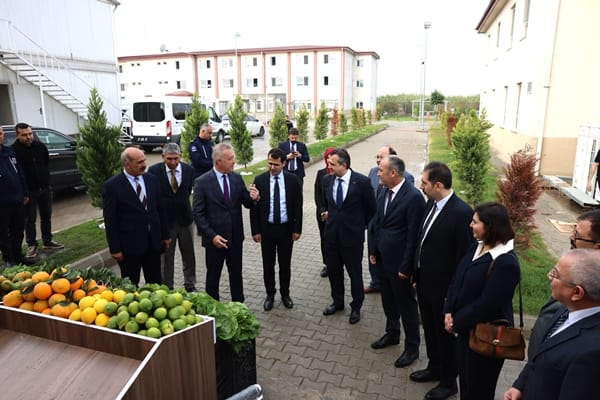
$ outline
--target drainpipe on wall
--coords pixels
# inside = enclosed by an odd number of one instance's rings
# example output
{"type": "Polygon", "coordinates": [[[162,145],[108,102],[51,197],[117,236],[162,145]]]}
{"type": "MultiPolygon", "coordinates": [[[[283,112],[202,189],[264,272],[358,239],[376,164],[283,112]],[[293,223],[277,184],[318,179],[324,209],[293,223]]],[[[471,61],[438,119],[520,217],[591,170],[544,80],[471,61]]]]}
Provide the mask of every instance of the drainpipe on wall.
{"type": "Polygon", "coordinates": [[[538,131],[538,136],[536,148],[536,166],[535,171],[536,175],[539,175],[540,171],[541,158],[543,146],[543,140],[545,135],[548,107],[548,101],[550,89],[550,84],[552,73],[552,66],[556,44],[556,39],[558,27],[559,12],[561,0],[555,0],[555,7],[544,7],[548,10],[550,10],[555,13],[548,18],[548,25],[552,30],[552,40],[547,42],[552,46],[547,52],[548,58],[545,64],[547,69],[544,74],[543,89],[545,92],[543,97],[541,118],[540,119],[540,128],[538,131]]]}

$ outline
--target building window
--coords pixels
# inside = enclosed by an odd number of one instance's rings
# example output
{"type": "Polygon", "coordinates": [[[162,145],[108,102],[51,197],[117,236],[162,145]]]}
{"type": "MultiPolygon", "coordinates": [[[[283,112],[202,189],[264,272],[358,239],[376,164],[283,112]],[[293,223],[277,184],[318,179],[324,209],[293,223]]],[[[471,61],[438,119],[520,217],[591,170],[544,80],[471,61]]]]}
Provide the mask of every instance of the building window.
{"type": "Polygon", "coordinates": [[[363,80],[357,80],[356,83],[356,87],[362,88],[363,86],[364,88],[364,84],[363,80]]]}
{"type": "Polygon", "coordinates": [[[234,80],[232,79],[223,79],[223,87],[226,88],[233,88],[234,86],[234,80]]]}
{"type": "Polygon", "coordinates": [[[324,76],[323,84],[324,86],[328,86],[329,84],[329,78],[328,76],[324,76]]]}
{"type": "Polygon", "coordinates": [[[298,86],[308,86],[308,77],[297,77],[296,80],[297,83],[295,84],[298,86]]]}
{"type": "Polygon", "coordinates": [[[175,61],[175,69],[179,70],[180,68],[180,63],[179,61],[175,61]]]}
{"type": "Polygon", "coordinates": [[[206,68],[209,69],[211,68],[211,60],[206,60],[206,68]]]}
{"type": "Polygon", "coordinates": [[[324,54],[323,57],[323,62],[324,64],[328,64],[329,62],[329,56],[328,54],[324,54]]]}
{"type": "Polygon", "coordinates": [[[161,64],[166,65],[168,63],[165,61],[161,64]]]}
{"type": "Polygon", "coordinates": [[[498,48],[500,47],[500,43],[501,27],[501,22],[498,22],[497,26],[497,30],[496,47],[498,48]]]}
{"type": "Polygon", "coordinates": [[[122,73],[123,72],[123,68],[122,65],[119,65],[118,67],[119,73],[122,73]]]}
{"type": "Polygon", "coordinates": [[[179,81],[176,81],[176,87],[177,89],[181,89],[182,88],[181,85],[181,81],[177,80],[179,81]]]}
{"type": "Polygon", "coordinates": [[[514,126],[515,132],[518,128],[519,115],[520,107],[520,101],[522,84],[520,81],[518,84],[517,82],[516,93],[516,97],[515,118],[515,124],[514,126]]]}
{"type": "Polygon", "coordinates": [[[229,58],[223,58],[222,60],[221,58],[222,67],[225,68],[229,68],[233,67],[233,59],[229,58]]]}
{"type": "Polygon", "coordinates": [[[515,16],[515,7],[514,3],[510,10],[510,15],[511,21],[510,19],[509,39],[508,47],[509,49],[512,47],[513,41],[514,28],[515,16]]]}
{"type": "Polygon", "coordinates": [[[309,59],[308,55],[304,55],[303,60],[305,62],[302,62],[306,65],[308,65],[309,61],[309,59]]]}
{"type": "Polygon", "coordinates": [[[276,58],[277,57],[273,56],[271,58],[271,66],[273,66],[277,65],[276,62],[276,58]]]}
{"type": "Polygon", "coordinates": [[[361,109],[363,109],[363,103],[362,101],[358,101],[357,103],[356,101],[356,108],[361,109]]]}
{"type": "Polygon", "coordinates": [[[282,86],[282,83],[283,81],[281,77],[273,77],[275,78],[271,78],[271,86],[273,87],[282,86]]]}
{"type": "Polygon", "coordinates": [[[121,91],[125,91],[126,89],[126,84],[122,83],[120,85],[120,89],[121,91]]]}
{"type": "Polygon", "coordinates": [[[364,60],[360,59],[358,59],[356,65],[358,67],[364,67],[364,60]]]}
{"type": "Polygon", "coordinates": [[[157,65],[161,65],[161,62],[157,62],[157,65]]]}
{"type": "Polygon", "coordinates": [[[201,88],[212,88],[212,84],[211,80],[201,80],[200,82],[201,88]]]}
{"type": "Polygon", "coordinates": [[[262,109],[262,102],[261,100],[257,100],[256,103],[256,109],[257,111],[261,111],[262,109]]]}
{"type": "Polygon", "coordinates": [[[528,82],[527,85],[527,94],[532,94],[532,82],[528,82]]]}
{"type": "Polygon", "coordinates": [[[526,37],[527,33],[528,25],[529,14],[530,6],[530,0],[526,0],[524,1],[523,20],[523,37],[526,37]]]}
{"type": "Polygon", "coordinates": [[[246,57],[246,66],[251,66],[256,67],[258,64],[258,58],[256,57],[246,57]]]}
{"type": "Polygon", "coordinates": [[[258,78],[247,78],[246,81],[246,86],[249,87],[258,87],[258,78]]]}

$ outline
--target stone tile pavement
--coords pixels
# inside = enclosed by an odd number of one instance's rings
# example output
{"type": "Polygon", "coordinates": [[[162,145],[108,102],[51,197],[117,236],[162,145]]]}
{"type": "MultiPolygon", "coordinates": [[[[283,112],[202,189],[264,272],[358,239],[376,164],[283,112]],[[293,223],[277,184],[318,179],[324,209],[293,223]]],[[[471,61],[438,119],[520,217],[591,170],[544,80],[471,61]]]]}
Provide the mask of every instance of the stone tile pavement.
{"type": "MultiPolygon", "coordinates": [[[[313,187],[316,171],[324,166],[323,160],[316,160],[307,170],[304,187],[304,224],[302,237],[294,246],[292,266],[291,296],[295,304],[292,310],[285,309],[276,295],[274,310],[264,313],[262,306],[265,294],[262,278],[260,247],[251,240],[247,215],[245,222],[246,240],[244,246],[244,279],[246,303],[261,321],[261,330],[256,342],[258,383],[262,386],[265,399],[321,399],[325,400],[362,399],[385,400],[392,399],[421,400],[434,383],[422,384],[411,382],[408,377],[412,371],[426,367],[427,361],[424,339],[420,349],[420,359],[408,368],[400,369],[394,367],[393,363],[403,350],[402,344],[381,350],[372,350],[370,344],[384,333],[385,320],[379,294],[367,294],[362,310],[362,320],[356,325],[348,324],[349,306],[343,311],[327,317],[322,315],[323,308],[331,303],[328,279],[319,277],[319,271],[322,266],[313,197],[313,187]]],[[[353,169],[365,174],[375,163],[375,151],[384,144],[392,145],[407,164],[407,169],[418,180],[427,158],[427,134],[416,132],[417,123],[392,122],[389,128],[349,148],[353,169]]],[[[573,220],[580,211],[567,207],[558,199],[550,197],[542,200],[538,222],[541,230],[550,231],[552,227],[546,220],[548,215],[555,219],[573,220]]],[[[496,398],[500,399],[503,392],[509,387],[523,365],[521,362],[507,361],[499,379],[496,398]]],[[[202,288],[204,280],[204,253],[198,239],[196,245],[198,288],[202,288]]],[[[550,238],[558,254],[567,248],[568,235],[557,233],[550,238]]],[[[221,298],[229,301],[228,277],[225,270],[221,282],[221,298]]],[[[183,286],[183,280],[179,259],[176,270],[175,285],[183,286]]],[[[369,277],[365,253],[363,275],[366,283],[369,277]]],[[[349,282],[346,276],[346,299],[350,303],[349,282]]],[[[534,319],[530,316],[526,322],[530,327],[534,319]]]]}

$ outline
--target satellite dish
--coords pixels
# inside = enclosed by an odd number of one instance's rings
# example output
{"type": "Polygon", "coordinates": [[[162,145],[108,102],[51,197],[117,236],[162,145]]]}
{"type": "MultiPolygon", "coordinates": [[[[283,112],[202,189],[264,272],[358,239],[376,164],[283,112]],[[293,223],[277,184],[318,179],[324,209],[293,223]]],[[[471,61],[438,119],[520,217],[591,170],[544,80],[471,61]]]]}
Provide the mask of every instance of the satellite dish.
{"type": "Polygon", "coordinates": [[[160,52],[165,52],[166,50],[166,46],[164,43],[160,45],[160,52]]]}

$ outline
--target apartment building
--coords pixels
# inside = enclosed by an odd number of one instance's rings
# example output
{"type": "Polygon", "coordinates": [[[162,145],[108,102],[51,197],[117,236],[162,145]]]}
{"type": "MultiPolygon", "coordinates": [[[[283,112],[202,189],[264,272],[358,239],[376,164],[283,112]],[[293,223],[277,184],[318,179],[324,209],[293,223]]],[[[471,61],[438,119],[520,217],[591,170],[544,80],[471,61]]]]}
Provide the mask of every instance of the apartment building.
{"type": "Polygon", "coordinates": [[[378,54],[372,51],[358,52],[348,47],[318,46],[297,46],[292,47],[281,47],[170,53],[166,52],[148,55],[124,56],[118,58],[121,95],[123,104],[129,104],[133,98],[145,96],[160,96],[177,91],[186,91],[198,94],[203,101],[214,106],[219,113],[225,113],[238,93],[244,99],[247,111],[266,121],[270,119],[277,103],[281,104],[288,115],[292,117],[304,105],[314,117],[323,100],[328,107],[348,112],[353,108],[361,108],[375,112],[376,97],[378,54]]]}
{"type": "Polygon", "coordinates": [[[87,119],[87,105],[92,87],[96,87],[103,100],[109,123],[116,125],[121,124],[121,116],[113,26],[113,12],[119,1],[101,0],[55,0],[51,1],[29,0],[0,0],[0,124],[13,124],[17,122],[27,122],[33,125],[50,127],[68,134],[78,132],[79,126],[87,119]]]}
{"type": "Polygon", "coordinates": [[[600,73],[600,54],[597,50],[597,39],[600,35],[600,7],[596,0],[491,0],[476,28],[479,33],[486,36],[484,84],[481,95],[481,108],[485,108],[494,127],[490,130],[493,147],[499,156],[507,160],[512,152],[530,145],[538,157],[540,174],[571,178],[573,187],[584,192],[589,167],[600,145],[600,73]]]}

